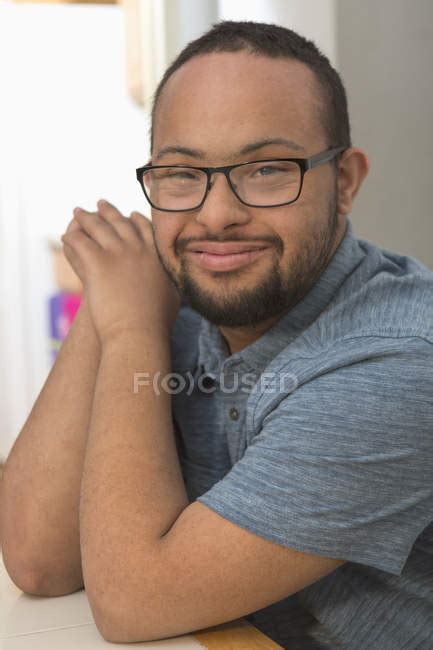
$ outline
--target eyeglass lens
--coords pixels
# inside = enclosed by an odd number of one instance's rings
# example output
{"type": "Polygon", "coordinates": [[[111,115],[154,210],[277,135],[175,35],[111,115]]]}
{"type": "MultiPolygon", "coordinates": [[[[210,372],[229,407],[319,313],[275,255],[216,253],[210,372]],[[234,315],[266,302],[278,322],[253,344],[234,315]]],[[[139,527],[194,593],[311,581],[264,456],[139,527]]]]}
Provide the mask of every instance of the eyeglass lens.
{"type": "MultiPolygon", "coordinates": [[[[240,199],[248,203],[259,207],[277,205],[295,200],[299,192],[301,181],[301,169],[297,163],[289,161],[270,160],[265,162],[252,162],[235,168],[230,171],[230,179],[234,190],[240,199]]],[[[206,193],[207,181],[207,175],[202,170],[178,167],[162,167],[144,171],[142,179],[147,195],[153,205],[158,208],[172,210],[183,210],[192,209],[200,205],[206,193]]]]}

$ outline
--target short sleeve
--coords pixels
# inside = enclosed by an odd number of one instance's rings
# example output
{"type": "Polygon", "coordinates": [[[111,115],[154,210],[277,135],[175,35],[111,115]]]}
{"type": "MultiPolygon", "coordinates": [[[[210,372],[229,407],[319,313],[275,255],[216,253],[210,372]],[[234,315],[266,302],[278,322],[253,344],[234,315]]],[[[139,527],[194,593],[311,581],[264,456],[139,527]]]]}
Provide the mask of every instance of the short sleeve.
{"type": "Polygon", "coordinates": [[[276,543],[302,551],[364,564],[399,575],[417,537],[433,519],[433,344],[413,336],[398,350],[339,367],[307,381],[281,400],[276,408],[264,417],[259,432],[254,437],[242,457],[220,481],[197,499],[221,515],[242,527],[276,543]]]}

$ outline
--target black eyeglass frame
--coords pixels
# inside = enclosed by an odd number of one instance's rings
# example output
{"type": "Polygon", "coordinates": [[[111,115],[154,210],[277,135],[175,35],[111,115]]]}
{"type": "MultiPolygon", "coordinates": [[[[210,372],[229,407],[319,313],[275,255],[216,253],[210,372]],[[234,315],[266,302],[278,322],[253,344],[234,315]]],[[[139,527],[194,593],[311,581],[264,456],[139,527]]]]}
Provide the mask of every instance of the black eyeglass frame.
{"type": "Polygon", "coordinates": [[[278,207],[294,203],[299,197],[302,191],[304,175],[308,170],[330,161],[347,148],[340,146],[323,151],[308,158],[272,158],[250,161],[227,166],[217,167],[204,167],[174,164],[170,165],[156,165],[148,164],[136,169],[136,177],[148,201],[153,208],[160,211],[171,212],[189,212],[201,208],[205,201],[212,186],[211,177],[213,173],[223,173],[226,177],[228,183],[232,191],[241,203],[250,207],[267,208],[278,207]],[[294,199],[284,203],[269,205],[257,205],[248,203],[241,198],[239,196],[234,188],[229,173],[235,168],[256,163],[265,162],[278,162],[280,161],[297,163],[301,172],[301,177],[298,194],[294,199]],[[142,176],[144,172],[154,168],[158,169],[165,168],[174,168],[172,167],[198,170],[206,173],[207,177],[207,184],[203,199],[198,205],[191,208],[177,210],[160,208],[153,204],[148,195],[145,189],[142,176]]]}

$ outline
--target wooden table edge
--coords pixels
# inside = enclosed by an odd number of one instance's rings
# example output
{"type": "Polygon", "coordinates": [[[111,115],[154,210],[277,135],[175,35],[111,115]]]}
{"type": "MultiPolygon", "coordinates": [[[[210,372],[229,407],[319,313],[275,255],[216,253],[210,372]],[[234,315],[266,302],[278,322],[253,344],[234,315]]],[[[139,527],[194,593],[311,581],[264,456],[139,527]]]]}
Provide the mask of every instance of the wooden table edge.
{"type": "Polygon", "coordinates": [[[241,618],[224,624],[208,628],[190,633],[196,640],[208,650],[284,650],[281,646],[272,640],[246,620],[241,618]]]}

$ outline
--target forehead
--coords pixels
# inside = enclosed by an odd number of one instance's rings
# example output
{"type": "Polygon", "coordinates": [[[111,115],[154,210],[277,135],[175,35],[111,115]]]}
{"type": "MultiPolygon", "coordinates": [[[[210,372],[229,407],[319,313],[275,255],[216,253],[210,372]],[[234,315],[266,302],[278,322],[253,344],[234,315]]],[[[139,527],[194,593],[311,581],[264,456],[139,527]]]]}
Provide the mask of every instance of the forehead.
{"type": "Polygon", "coordinates": [[[236,151],[248,142],[266,137],[284,137],[299,143],[306,149],[315,149],[326,140],[319,117],[320,111],[320,94],[314,73],[303,63],[285,58],[273,59],[242,51],[233,53],[213,53],[194,57],[175,72],[168,80],[159,98],[154,125],[154,143],[153,154],[157,154],[159,149],[174,144],[204,150],[213,158],[229,159],[231,150],[236,151]]]}

